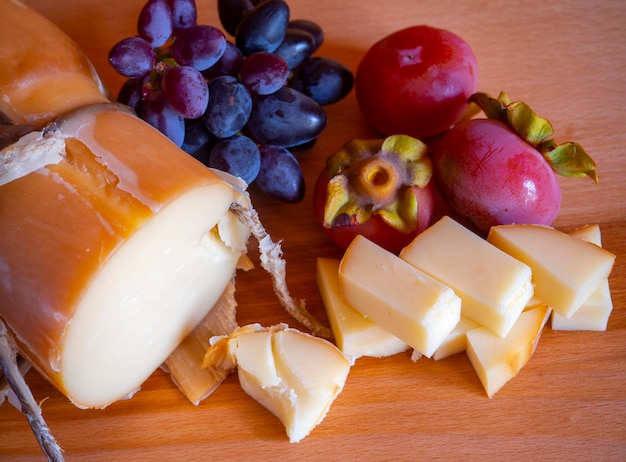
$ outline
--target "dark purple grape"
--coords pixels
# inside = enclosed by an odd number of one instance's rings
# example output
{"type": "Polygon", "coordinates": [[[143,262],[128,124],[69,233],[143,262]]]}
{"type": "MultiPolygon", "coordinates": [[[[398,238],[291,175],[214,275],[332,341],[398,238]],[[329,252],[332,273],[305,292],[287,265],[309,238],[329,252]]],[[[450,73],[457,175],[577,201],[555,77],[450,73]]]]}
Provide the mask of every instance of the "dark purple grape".
{"type": "Polygon", "coordinates": [[[269,196],[284,202],[291,203],[295,203],[299,202],[304,198],[305,192],[305,182],[301,168],[297,160],[290,151],[282,147],[266,145],[260,145],[259,148],[261,159],[261,166],[255,182],[259,189],[269,196]]]}
{"type": "Polygon", "coordinates": [[[147,41],[140,37],[130,37],[122,40],[113,46],[108,55],[108,59],[111,66],[120,74],[131,79],[137,79],[142,77],[149,73],[155,64],[156,60],[156,54],[153,48],[147,41]]]}
{"type": "Polygon", "coordinates": [[[246,124],[250,116],[252,105],[252,99],[247,88],[233,76],[224,75],[213,79],[209,82],[209,91],[210,97],[208,106],[206,112],[202,115],[202,120],[209,131],[219,138],[228,138],[238,133],[246,124]]]}
{"type": "Polygon", "coordinates": [[[168,70],[163,76],[161,82],[161,87],[166,102],[183,117],[189,119],[199,118],[205,111],[207,107],[209,98],[209,93],[208,86],[205,79],[199,71],[189,66],[181,66],[168,70]]]}
{"type": "Polygon", "coordinates": [[[287,3],[283,0],[266,0],[247,12],[240,21],[235,36],[235,42],[245,56],[246,55],[262,51],[272,52],[276,50],[285,37],[290,11],[287,3]]]}
{"type": "Polygon", "coordinates": [[[190,66],[200,71],[205,70],[214,65],[222,56],[226,47],[226,40],[222,32],[218,29],[212,26],[204,25],[194,25],[178,32],[175,40],[172,46],[172,55],[178,64],[182,66],[190,66]]]}
{"type": "Polygon", "coordinates": [[[253,107],[247,127],[251,135],[260,143],[288,147],[300,145],[310,141],[318,137],[326,126],[327,120],[326,114],[323,108],[311,98],[289,87],[283,87],[271,95],[257,96],[253,101],[253,107]]]}
{"type": "Polygon", "coordinates": [[[147,95],[142,103],[141,110],[141,118],[157,129],[166,136],[179,147],[183,144],[185,133],[185,122],[183,117],[175,111],[167,104],[161,91],[154,91],[147,95]]]}
{"type": "Polygon", "coordinates": [[[233,137],[221,140],[214,145],[211,151],[209,159],[209,166],[216,169],[227,172],[242,179],[249,184],[255,180],[259,172],[260,166],[260,154],[257,145],[248,137],[241,135],[235,135],[233,137]]]}
{"type": "Polygon", "coordinates": [[[332,59],[320,57],[314,57],[306,60],[294,71],[289,83],[291,87],[309,96],[321,105],[325,105],[335,103],[345,97],[352,89],[354,82],[354,77],[352,73],[346,66],[332,59]]]}
{"type": "Polygon", "coordinates": [[[315,40],[311,34],[302,30],[291,28],[287,28],[284,40],[274,52],[276,54],[284,59],[287,64],[289,69],[293,69],[305,59],[311,56],[314,50],[315,44],[315,40]]]}
{"type": "Polygon", "coordinates": [[[123,84],[118,94],[117,101],[130,107],[136,111],[139,115],[142,98],[143,79],[128,79],[123,84]]]}
{"type": "Polygon", "coordinates": [[[218,14],[220,22],[224,28],[225,31],[232,36],[235,36],[238,24],[246,13],[254,7],[253,3],[249,0],[218,0],[217,2],[218,14]]]}
{"type": "Polygon", "coordinates": [[[324,33],[322,28],[316,23],[312,21],[308,20],[301,19],[297,19],[289,22],[288,27],[290,29],[296,29],[304,31],[309,33],[314,39],[314,45],[311,54],[318,50],[322,44],[324,40],[324,33]]]}
{"type": "Polygon", "coordinates": [[[201,120],[197,119],[185,120],[185,132],[184,141],[181,147],[183,150],[204,164],[208,166],[210,151],[215,142],[215,139],[202,122],[201,120]]]}
{"type": "Polygon", "coordinates": [[[153,47],[159,47],[165,44],[170,37],[173,31],[172,11],[167,0],[148,0],[140,12],[138,17],[137,28],[139,35],[143,38],[153,47]]]}
{"type": "Polygon", "coordinates": [[[289,76],[289,69],[284,59],[274,53],[266,52],[257,52],[246,57],[242,64],[240,71],[240,76],[241,80],[253,93],[261,95],[268,95],[275,92],[279,89],[286,83],[289,76]]]}
{"type": "Polygon", "coordinates": [[[172,13],[173,30],[176,31],[190,27],[196,24],[197,18],[197,10],[195,0],[169,0],[172,13]]]}
{"type": "Polygon", "coordinates": [[[209,79],[223,75],[237,76],[240,71],[241,65],[243,61],[243,55],[233,42],[227,41],[224,52],[219,60],[212,66],[202,72],[205,78],[209,79]]]}

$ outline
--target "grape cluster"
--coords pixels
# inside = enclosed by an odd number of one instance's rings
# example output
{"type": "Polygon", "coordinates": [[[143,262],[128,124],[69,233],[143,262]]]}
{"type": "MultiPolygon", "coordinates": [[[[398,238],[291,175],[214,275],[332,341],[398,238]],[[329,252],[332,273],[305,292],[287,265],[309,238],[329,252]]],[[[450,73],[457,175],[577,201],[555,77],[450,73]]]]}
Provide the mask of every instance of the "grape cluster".
{"type": "Polygon", "coordinates": [[[261,191],[281,201],[293,203],[303,200],[305,187],[300,164],[292,152],[293,148],[308,145],[320,135],[328,122],[323,106],[339,101],[351,91],[354,82],[353,73],[342,64],[329,58],[313,56],[325,38],[320,25],[308,20],[291,20],[289,7],[285,0],[218,0],[218,17],[224,32],[217,27],[197,24],[196,0],[148,0],[140,12],[137,23],[137,36],[125,38],[113,46],[109,53],[109,62],[116,71],[127,78],[118,95],[118,101],[132,107],[140,117],[155,127],[180,147],[210,167],[226,171],[240,177],[249,184],[254,182],[261,191]]]}

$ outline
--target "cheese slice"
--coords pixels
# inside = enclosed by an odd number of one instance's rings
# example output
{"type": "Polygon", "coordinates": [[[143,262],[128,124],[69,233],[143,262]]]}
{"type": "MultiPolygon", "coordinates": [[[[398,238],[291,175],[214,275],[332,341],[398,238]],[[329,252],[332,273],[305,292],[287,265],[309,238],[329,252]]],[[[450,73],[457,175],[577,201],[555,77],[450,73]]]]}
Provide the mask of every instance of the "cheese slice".
{"type": "Polygon", "coordinates": [[[462,301],[462,315],[502,336],[507,334],[517,319],[533,293],[530,268],[481,238],[448,216],[444,217],[420,234],[406,247],[400,253],[400,258],[452,288],[462,301]]]}
{"type": "Polygon", "coordinates": [[[339,280],[339,272],[340,260],[328,258],[317,258],[317,282],[335,339],[338,348],[348,357],[352,364],[359,358],[364,356],[375,357],[387,357],[408,350],[409,346],[404,342],[365,317],[344,301],[341,295],[339,280]]]}
{"type": "Polygon", "coordinates": [[[341,261],[339,274],[341,291],[345,301],[367,318],[399,338],[426,357],[430,357],[460,320],[461,300],[452,289],[360,235],[355,238],[346,251],[341,261]]]}
{"type": "Polygon", "coordinates": [[[593,244],[577,239],[551,227],[540,225],[499,225],[491,228],[487,240],[497,247],[530,266],[532,270],[536,296],[565,318],[570,318],[601,284],[608,278],[615,260],[615,255],[593,244]]]}
{"type": "Polygon", "coordinates": [[[459,322],[455,327],[450,334],[446,337],[442,343],[432,356],[434,360],[439,360],[466,351],[466,333],[470,330],[478,328],[480,326],[462,315],[459,322]]]}
{"type": "Polygon", "coordinates": [[[543,328],[550,315],[550,308],[545,304],[523,312],[506,337],[503,338],[482,327],[467,331],[467,355],[489,398],[491,398],[526,365],[536,349],[543,328]]]}
{"type": "Polygon", "coordinates": [[[249,231],[229,213],[230,204],[238,200],[247,205],[249,200],[236,183],[231,184],[173,145],[158,131],[119,106],[105,105],[84,108],[57,121],[49,131],[64,140],[65,150],[61,161],[38,169],[0,187],[0,315],[17,335],[23,354],[78,407],[103,407],[134,392],[211,309],[226,288],[246,247],[249,231]]]}
{"type": "MultiPolygon", "coordinates": [[[[551,327],[555,330],[582,330],[605,331],[607,327],[609,318],[613,309],[612,300],[608,278],[601,283],[599,288],[593,293],[569,319],[554,312],[552,314],[551,327]]],[[[568,233],[571,236],[592,243],[601,247],[602,246],[601,233],[599,225],[593,224],[579,228],[568,233]]]]}

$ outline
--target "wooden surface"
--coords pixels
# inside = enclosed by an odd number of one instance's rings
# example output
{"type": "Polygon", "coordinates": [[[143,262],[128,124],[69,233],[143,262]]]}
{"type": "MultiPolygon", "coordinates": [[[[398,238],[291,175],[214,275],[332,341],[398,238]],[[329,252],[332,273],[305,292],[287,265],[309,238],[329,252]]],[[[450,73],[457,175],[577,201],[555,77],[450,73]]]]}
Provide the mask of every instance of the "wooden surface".
{"type": "MultiPolygon", "coordinates": [[[[546,327],[535,355],[520,374],[489,400],[464,354],[437,362],[424,359],[412,364],[407,353],[386,359],[360,359],[352,369],[344,390],[321,425],[300,444],[289,444],[280,422],[243,392],[233,375],[211,397],[196,407],[187,402],[162,372],[156,371],[134,398],[100,410],[78,410],[33,371],[26,376],[68,461],[217,460],[450,460],[493,459],[626,460],[626,166],[624,125],[626,118],[626,3],[620,0],[587,2],[572,0],[509,2],[492,0],[459,2],[452,0],[425,1],[291,0],[292,17],[316,20],[326,31],[326,42],[318,54],[338,59],[355,71],[361,56],[373,42],[396,29],[421,23],[449,29],[467,40],[475,51],[480,67],[480,90],[495,94],[504,89],[514,99],[523,99],[554,124],[558,141],[579,141],[598,162],[600,183],[597,187],[590,180],[562,179],[563,205],[555,226],[566,229],[593,222],[601,224],[604,246],[618,256],[610,281],[615,308],[606,332],[554,332],[546,327]]],[[[350,138],[375,136],[365,125],[352,95],[327,109],[329,125],[313,148],[299,154],[309,187],[305,201],[297,206],[276,203],[252,191],[260,216],[274,238],[283,240],[290,287],[295,296],[307,299],[310,310],[324,317],[314,275],[316,256],[340,257],[313,221],[310,190],[325,158],[350,138]]],[[[143,0],[63,0],[27,0],[77,41],[90,57],[107,85],[116,93],[123,81],[107,65],[107,51],[118,40],[134,33],[135,21],[143,0]]],[[[259,322],[266,324],[292,321],[278,305],[265,272],[259,268],[237,279],[240,323],[259,322]]],[[[42,460],[41,454],[22,414],[6,403],[0,409],[0,460],[42,460]]],[[[216,1],[199,0],[199,22],[217,25],[216,1]]]]}

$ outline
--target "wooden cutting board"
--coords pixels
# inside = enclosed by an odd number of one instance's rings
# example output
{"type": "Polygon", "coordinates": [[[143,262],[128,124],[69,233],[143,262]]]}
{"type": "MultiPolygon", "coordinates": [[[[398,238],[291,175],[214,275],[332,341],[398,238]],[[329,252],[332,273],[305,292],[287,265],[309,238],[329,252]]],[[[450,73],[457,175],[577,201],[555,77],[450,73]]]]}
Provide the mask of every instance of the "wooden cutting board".
{"type": "MultiPolygon", "coordinates": [[[[423,359],[412,363],[408,353],[385,359],[359,359],[351,371],[346,385],[324,421],[302,443],[290,444],[279,421],[242,391],[234,375],[197,408],[188,402],[161,371],[156,371],[132,399],[114,404],[104,410],[79,410],[32,370],[26,377],[68,461],[217,460],[454,460],[471,459],[519,460],[536,459],[585,460],[626,460],[626,156],[626,52],[626,2],[615,0],[588,2],[570,0],[507,2],[492,0],[458,2],[453,0],[366,2],[359,0],[289,0],[293,17],[314,20],[324,27],[327,39],[318,54],[339,60],[355,71],[363,52],[378,39],[398,29],[421,23],[449,29],[470,42],[480,65],[480,90],[494,94],[504,89],[514,99],[522,99],[553,123],[558,141],[579,141],[598,162],[600,185],[582,179],[562,179],[563,206],[555,225],[565,230],[589,223],[600,223],[604,246],[618,256],[610,281],[614,306],[607,332],[555,332],[546,327],[536,352],[527,366],[492,399],[488,399],[465,354],[438,361],[423,359]]],[[[328,242],[313,218],[311,190],[326,157],[350,138],[376,136],[365,124],[352,93],[345,100],[326,108],[330,124],[313,147],[298,154],[309,188],[303,203],[289,206],[266,198],[252,188],[253,200],[271,236],[282,241],[292,295],[306,299],[308,308],[323,319],[324,312],[315,282],[316,257],[340,257],[341,253],[328,242]]],[[[68,1],[26,0],[81,45],[111,90],[116,94],[123,80],[108,67],[107,52],[115,42],[135,33],[136,18],[144,0],[68,1]]],[[[294,323],[279,307],[266,272],[259,268],[238,277],[239,323],[294,323]]],[[[0,409],[0,460],[39,460],[43,458],[23,415],[5,403],[0,409]]],[[[199,23],[218,25],[216,1],[198,0],[199,23]]]]}

